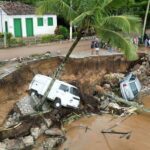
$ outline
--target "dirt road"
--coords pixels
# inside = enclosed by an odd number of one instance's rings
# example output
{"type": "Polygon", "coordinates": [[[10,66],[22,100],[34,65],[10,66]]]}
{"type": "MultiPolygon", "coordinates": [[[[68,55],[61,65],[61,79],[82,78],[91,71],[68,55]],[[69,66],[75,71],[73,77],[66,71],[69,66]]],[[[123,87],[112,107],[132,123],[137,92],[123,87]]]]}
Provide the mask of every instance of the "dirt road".
{"type": "MultiPolygon", "coordinates": [[[[67,41],[55,42],[47,44],[43,44],[31,46],[12,48],[4,49],[0,49],[0,60],[13,59],[11,58],[21,57],[25,57],[34,54],[40,54],[44,53],[48,51],[50,51],[53,56],[60,55],[64,56],[70,47],[72,43],[73,42],[67,41]]],[[[83,40],[79,42],[71,56],[72,57],[85,57],[91,55],[90,44],[91,40],[83,40]]],[[[106,50],[101,50],[100,53],[100,55],[110,55],[113,53],[111,53],[106,50]]]]}

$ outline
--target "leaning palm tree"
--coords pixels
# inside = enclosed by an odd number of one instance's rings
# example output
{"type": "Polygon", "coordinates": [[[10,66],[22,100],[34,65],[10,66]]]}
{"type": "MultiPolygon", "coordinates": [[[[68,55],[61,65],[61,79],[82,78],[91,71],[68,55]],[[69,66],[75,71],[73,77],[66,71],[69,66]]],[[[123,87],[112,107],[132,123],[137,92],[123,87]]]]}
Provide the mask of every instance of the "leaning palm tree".
{"type": "Polygon", "coordinates": [[[60,15],[69,22],[72,21],[72,24],[77,26],[77,36],[76,38],[62,62],[60,66],[58,67],[54,73],[52,82],[50,84],[42,99],[42,104],[43,104],[56,79],[57,78],[59,78],[61,72],[70,55],[82,37],[84,32],[94,30],[97,36],[101,38],[103,40],[108,42],[113,46],[118,47],[125,55],[129,60],[132,60],[137,58],[136,49],[131,40],[130,35],[131,32],[138,32],[139,30],[140,19],[137,17],[130,15],[120,15],[116,16],[112,14],[113,10],[115,11],[117,9],[121,6],[122,7],[125,3],[126,5],[126,0],[122,1],[118,0],[76,0],[72,1],[72,5],[70,8],[70,1],[68,0],[44,0],[38,4],[37,12],[41,14],[46,13],[53,13],[57,15],[60,15]]]}

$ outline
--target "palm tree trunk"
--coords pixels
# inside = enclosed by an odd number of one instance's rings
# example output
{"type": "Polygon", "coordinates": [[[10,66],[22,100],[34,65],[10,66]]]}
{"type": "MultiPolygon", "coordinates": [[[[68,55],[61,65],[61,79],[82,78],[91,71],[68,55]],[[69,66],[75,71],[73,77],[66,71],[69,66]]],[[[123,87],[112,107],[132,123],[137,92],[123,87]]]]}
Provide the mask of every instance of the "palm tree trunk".
{"type": "Polygon", "coordinates": [[[76,46],[80,40],[82,36],[82,35],[80,32],[77,36],[76,40],[74,41],[68,52],[62,62],[55,71],[53,76],[52,79],[52,80],[44,94],[44,97],[43,95],[42,100],[40,106],[38,106],[40,111],[42,107],[45,102],[46,98],[47,97],[49,93],[52,88],[52,87],[54,84],[56,79],[59,78],[60,75],[64,67],[64,66],[68,60],[70,55],[73,51],[76,46]]]}
{"type": "Polygon", "coordinates": [[[146,10],[144,22],[143,29],[142,37],[144,37],[145,30],[147,21],[147,18],[149,10],[150,4],[150,0],[148,0],[147,9],[146,10]]]}

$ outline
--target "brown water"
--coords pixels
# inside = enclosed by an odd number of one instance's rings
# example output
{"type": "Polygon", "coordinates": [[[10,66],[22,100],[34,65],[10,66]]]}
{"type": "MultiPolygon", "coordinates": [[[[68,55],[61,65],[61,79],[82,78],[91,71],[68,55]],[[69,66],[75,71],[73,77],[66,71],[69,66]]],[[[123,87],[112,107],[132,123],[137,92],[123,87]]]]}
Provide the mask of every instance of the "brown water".
{"type": "MultiPolygon", "coordinates": [[[[67,139],[66,141],[60,149],[61,150],[150,150],[150,114],[146,113],[142,113],[144,114],[137,115],[133,115],[127,118],[118,118],[107,115],[97,116],[97,115],[90,117],[86,117],[74,122],[67,126],[66,125],[67,135],[67,139]],[[119,125],[112,130],[117,131],[125,132],[132,131],[130,139],[122,138],[120,138],[120,135],[116,134],[102,134],[101,131],[109,128],[117,124],[119,125]],[[90,129],[86,129],[87,126],[90,129]]],[[[150,108],[150,96],[146,96],[148,97],[144,97],[143,101],[145,104],[145,106],[150,108]]]]}

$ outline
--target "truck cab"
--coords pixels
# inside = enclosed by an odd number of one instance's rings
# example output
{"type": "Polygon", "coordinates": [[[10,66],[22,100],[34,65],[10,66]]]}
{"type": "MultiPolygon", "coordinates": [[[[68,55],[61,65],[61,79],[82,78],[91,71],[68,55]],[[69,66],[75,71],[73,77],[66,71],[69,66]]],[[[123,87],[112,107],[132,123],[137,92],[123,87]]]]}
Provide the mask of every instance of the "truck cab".
{"type": "MultiPolygon", "coordinates": [[[[59,107],[63,106],[65,107],[69,107],[78,108],[80,103],[80,100],[78,88],[72,85],[65,82],[59,80],[55,80],[55,81],[51,89],[48,94],[47,99],[54,102],[54,107],[58,108],[59,107]]],[[[38,74],[37,74],[30,83],[29,88],[30,93],[32,93],[33,92],[42,97],[47,89],[49,85],[52,80],[52,78],[44,75],[38,74]]]]}

